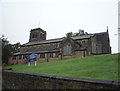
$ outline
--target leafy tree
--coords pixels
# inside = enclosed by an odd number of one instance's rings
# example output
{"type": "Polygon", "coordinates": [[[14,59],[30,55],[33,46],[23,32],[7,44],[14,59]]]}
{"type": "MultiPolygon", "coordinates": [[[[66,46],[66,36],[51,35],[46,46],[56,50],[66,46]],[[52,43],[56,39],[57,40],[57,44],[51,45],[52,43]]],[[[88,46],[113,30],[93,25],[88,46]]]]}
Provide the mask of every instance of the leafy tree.
{"type": "Polygon", "coordinates": [[[12,56],[12,46],[7,39],[8,38],[3,37],[5,36],[3,34],[1,38],[0,39],[1,41],[2,39],[2,63],[4,64],[8,64],[9,57],[12,56]]]}
{"type": "Polygon", "coordinates": [[[83,32],[85,31],[80,29],[78,33],[68,32],[66,35],[66,37],[73,37],[77,36],[88,35],[88,33],[87,32],[83,32]]]}
{"type": "Polygon", "coordinates": [[[0,39],[2,42],[2,63],[4,64],[8,64],[9,57],[11,57],[14,52],[18,52],[21,45],[20,42],[19,42],[15,44],[10,44],[8,40],[6,40],[8,39],[3,36],[5,35],[2,35],[2,37],[0,39]]]}
{"type": "Polygon", "coordinates": [[[81,35],[85,35],[84,30],[81,30],[80,28],[79,33],[80,37],[81,35]]]}
{"type": "Polygon", "coordinates": [[[72,37],[73,36],[73,32],[68,32],[66,35],[66,37],[72,37]]]}
{"type": "Polygon", "coordinates": [[[15,52],[19,52],[19,49],[21,45],[20,42],[16,42],[18,43],[12,45],[12,51],[15,52]]]}

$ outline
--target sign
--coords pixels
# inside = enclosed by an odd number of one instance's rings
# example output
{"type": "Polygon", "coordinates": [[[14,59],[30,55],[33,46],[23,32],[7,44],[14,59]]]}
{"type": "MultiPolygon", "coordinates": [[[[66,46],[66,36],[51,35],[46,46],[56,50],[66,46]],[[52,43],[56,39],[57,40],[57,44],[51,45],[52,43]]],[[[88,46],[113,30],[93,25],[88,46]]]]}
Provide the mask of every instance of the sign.
{"type": "Polygon", "coordinates": [[[36,60],[36,56],[38,55],[33,53],[29,56],[28,61],[31,62],[35,62],[36,60]]]}

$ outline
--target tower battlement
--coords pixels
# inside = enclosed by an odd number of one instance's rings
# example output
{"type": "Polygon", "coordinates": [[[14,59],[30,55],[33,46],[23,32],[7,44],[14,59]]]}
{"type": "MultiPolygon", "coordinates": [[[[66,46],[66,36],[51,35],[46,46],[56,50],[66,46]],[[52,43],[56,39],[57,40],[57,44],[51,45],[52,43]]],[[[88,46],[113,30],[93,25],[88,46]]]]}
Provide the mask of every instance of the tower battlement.
{"type": "Polygon", "coordinates": [[[44,30],[40,28],[35,28],[37,29],[31,29],[30,34],[29,42],[39,41],[46,40],[46,31],[44,31],[44,30]]]}

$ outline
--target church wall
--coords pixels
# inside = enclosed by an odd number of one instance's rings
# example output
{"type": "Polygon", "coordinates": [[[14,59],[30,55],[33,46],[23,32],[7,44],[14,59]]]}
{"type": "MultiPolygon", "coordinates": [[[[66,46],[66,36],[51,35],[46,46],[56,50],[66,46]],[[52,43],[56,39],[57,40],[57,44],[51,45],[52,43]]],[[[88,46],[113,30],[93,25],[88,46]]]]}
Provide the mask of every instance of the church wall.
{"type": "Polygon", "coordinates": [[[96,50],[98,54],[109,54],[110,52],[110,45],[108,33],[107,32],[103,34],[100,34],[96,35],[97,45],[96,44],[97,48],[96,50]]]}
{"type": "Polygon", "coordinates": [[[66,59],[77,58],[86,56],[86,51],[74,51],[73,55],[65,56],[63,56],[63,59],[66,59]]]}
{"type": "MultiPolygon", "coordinates": [[[[52,61],[56,61],[61,60],[61,55],[57,55],[56,57],[50,57],[50,53],[45,53],[46,56],[44,58],[40,58],[40,54],[37,55],[37,63],[48,62],[52,61]],[[47,59],[47,57],[48,57],[48,58],[47,59]]],[[[74,55],[64,56],[62,56],[62,60],[67,59],[75,58],[82,57],[86,56],[86,52],[84,51],[76,51],[72,54],[74,55]]],[[[10,59],[12,60],[9,61],[9,64],[27,64],[28,63],[28,59],[27,58],[23,58],[23,55],[20,55],[22,56],[21,59],[19,55],[18,57],[17,55],[15,60],[10,59]]],[[[52,54],[54,54],[53,52],[52,54]]],[[[58,53],[57,52],[57,54],[58,54],[58,53]]]]}
{"type": "Polygon", "coordinates": [[[84,51],[75,51],[75,53],[74,57],[82,57],[86,56],[86,52],[84,51]]]}
{"type": "Polygon", "coordinates": [[[11,64],[12,65],[17,63],[17,60],[13,60],[12,57],[10,57],[8,63],[9,64],[11,64]]]}
{"type": "MultiPolygon", "coordinates": [[[[37,61],[38,63],[43,62],[55,61],[60,60],[69,59],[79,57],[83,57],[84,55],[84,51],[73,51],[71,55],[69,56],[63,56],[59,55],[59,54],[58,52],[56,57],[55,55],[56,53],[38,53],[37,57],[37,61]],[[43,58],[41,58],[40,55],[42,55],[43,54],[46,56],[43,58]]],[[[35,45],[29,46],[21,47],[21,51],[25,51],[29,52],[34,51],[41,51],[40,48],[43,48],[43,50],[48,50],[48,49],[53,48],[58,48],[58,50],[61,46],[61,43],[59,42],[57,43],[53,43],[45,44],[35,45]],[[49,48],[47,49],[45,48],[49,48]]],[[[24,64],[28,63],[27,60],[28,62],[27,57],[25,59],[23,55],[18,55],[18,57],[16,57],[16,61],[15,59],[14,64],[24,64]],[[22,56],[21,58],[19,57],[22,56]]],[[[85,41],[87,41],[86,39],[85,41]]]]}
{"type": "Polygon", "coordinates": [[[82,47],[86,47],[86,54],[84,55],[88,56],[92,55],[91,52],[92,51],[91,48],[91,38],[87,39],[84,39],[75,41],[77,42],[82,45],[80,46],[82,47]]]}
{"type": "Polygon", "coordinates": [[[97,53],[96,48],[97,50],[96,46],[97,42],[96,44],[96,36],[92,37],[91,38],[91,52],[92,54],[96,54],[97,53]]]}
{"type": "Polygon", "coordinates": [[[39,63],[46,62],[45,58],[38,58],[37,61],[39,63]]]}
{"type": "Polygon", "coordinates": [[[18,64],[26,64],[27,63],[27,59],[20,59],[22,60],[18,60],[18,64]]]}
{"type": "MultiPolygon", "coordinates": [[[[36,53],[38,54],[37,56],[37,60],[38,64],[40,62],[45,62],[61,60],[74,58],[88,56],[95,55],[101,53],[101,54],[106,53],[110,53],[110,45],[108,33],[102,33],[98,34],[94,35],[96,36],[91,36],[90,38],[75,40],[70,39],[72,38],[65,38],[62,42],[58,42],[54,43],[55,42],[41,44],[28,46],[23,46],[20,48],[20,52],[23,53],[29,52],[33,53],[40,52],[42,53],[36,53]],[[56,52],[58,53],[54,53],[55,51],[53,50],[57,50],[56,52]],[[72,50],[65,50],[67,49],[71,48],[70,49],[72,50]],[[69,44],[69,46],[65,46],[67,45],[69,44]],[[67,53],[69,54],[66,54],[67,53]],[[58,56],[55,56],[56,55],[58,56]]],[[[16,59],[12,58],[10,59],[9,64],[24,64],[28,63],[27,54],[26,57],[23,57],[26,55],[21,54],[21,55],[16,56],[16,59]]]]}

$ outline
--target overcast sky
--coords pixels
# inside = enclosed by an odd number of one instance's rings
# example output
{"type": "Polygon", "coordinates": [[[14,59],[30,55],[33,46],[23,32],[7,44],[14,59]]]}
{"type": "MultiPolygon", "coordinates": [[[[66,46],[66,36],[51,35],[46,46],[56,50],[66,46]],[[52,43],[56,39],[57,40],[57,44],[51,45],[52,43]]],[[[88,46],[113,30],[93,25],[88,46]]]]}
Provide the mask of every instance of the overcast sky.
{"type": "Polygon", "coordinates": [[[118,34],[117,36],[118,30],[118,1],[120,0],[1,0],[0,5],[1,16],[0,19],[0,34],[4,34],[8,39],[11,43],[15,43],[19,42],[22,44],[27,43],[29,40],[29,36],[30,30],[36,28],[40,27],[41,28],[47,32],[47,39],[52,39],[57,38],[64,37],[66,33],[71,32],[78,32],[79,29],[85,29],[83,30],[89,33],[107,32],[107,27],[108,25],[110,40],[110,44],[112,48],[112,53],[117,53],[118,51],[118,34]]]}

